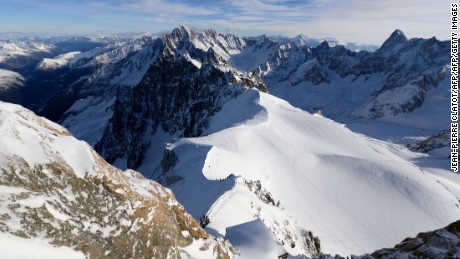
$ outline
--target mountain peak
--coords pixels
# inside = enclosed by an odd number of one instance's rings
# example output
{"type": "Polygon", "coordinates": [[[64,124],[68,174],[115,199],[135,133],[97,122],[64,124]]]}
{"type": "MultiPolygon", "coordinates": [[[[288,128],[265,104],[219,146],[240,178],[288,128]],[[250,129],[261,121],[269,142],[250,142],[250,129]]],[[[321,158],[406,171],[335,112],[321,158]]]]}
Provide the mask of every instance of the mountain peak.
{"type": "Polygon", "coordinates": [[[185,38],[183,37],[189,38],[193,37],[192,35],[196,34],[196,31],[191,28],[190,26],[186,25],[179,25],[179,26],[173,29],[172,31],[172,35],[176,38],[185,38]]]}
{"type": "Polygon", "coordinates": [[[381,49],[390,49],[400,44],[403,44],[407,42],[408,41],[406,37],[402,31],[398,29],[397,28],[383,44],[382,43],[381,49]]]}
{"type": "Polygon", "coordinates": [[[182,31],[185,32],[190,32],[194,30],[189,26],[184,24],[180,25],[177,27],[177,28],[182,31]]]}
{"type": "Polygon", "coordinates": [[[391,38],[397,39],[401,39],[407,41],[407,39],[405,35],[401,30],[397,29],[391,34],[389,39],[393,39],[391,38]]]}

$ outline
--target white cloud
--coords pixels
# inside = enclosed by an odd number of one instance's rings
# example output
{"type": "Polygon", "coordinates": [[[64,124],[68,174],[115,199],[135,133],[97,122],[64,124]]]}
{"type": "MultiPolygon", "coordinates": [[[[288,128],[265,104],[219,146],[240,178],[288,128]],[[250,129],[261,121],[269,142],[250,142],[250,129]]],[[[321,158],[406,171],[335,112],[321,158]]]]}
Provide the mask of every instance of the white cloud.
{"type": "MultiPolygon", "coordinates": [[[[35,8],[50,10],[58,15],[67,14],[83,16],[93,20],[96,28],[108,28],[116,20],[117,28],[137,30],[165,30],[183,23],[204,28],[215,28],[230,32],[235,31],[251,33],[260,32],[292,35],[303,33],[311,37],[322,37],[331,36],[346,41],[380,44],[388,37],[393,30],[398,28],[404,31],[408,37],[428,37],[435,36],[442,39],[447,39],[449,30],[450,7],[446,1],[424,0],[381,0],[377,1],[363,0],[243,0],[177,0],[173,1],[163,0],[68,0],[64,1],[52,0],[35,1],[31,0],[3,0],[12,3],[18,3],[35,8]]],[[[80,24],[68,24],[64,26],[76,26],[80,24]]],[[[89,25],[88,21],[85,26],[89,25]]]]}

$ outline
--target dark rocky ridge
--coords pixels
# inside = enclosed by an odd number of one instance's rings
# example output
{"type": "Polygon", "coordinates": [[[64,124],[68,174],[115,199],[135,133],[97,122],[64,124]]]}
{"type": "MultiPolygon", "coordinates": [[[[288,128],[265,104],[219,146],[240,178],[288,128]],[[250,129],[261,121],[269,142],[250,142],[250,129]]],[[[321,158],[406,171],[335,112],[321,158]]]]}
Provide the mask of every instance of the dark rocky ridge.
{"type": "Polygon", "coordinates": [[[314,85],[329,85],[336,74],[341,78],[352,77],[354,81],[360,77],[367,77],[377,75],[385,75],[385,82],[378,87],[379,90],[374,93],[374,103],[369,109],[371,113],[370,118],[378,118],[384,116],[384,110],[389,109],[393,116],[403,113],[408,113],[419,107],[423,102],[427,91],[436,87],[447,76],[445,67],[449,62],[449,41],[440,41],[435,38],[425,39],[415,38],[408,40],[400,30],[396,30],[383,44],[376,52],[368,52],[364,51],[356,52],[351,51],[340,45],[331,47],[328,43],[324,42],[313,48],[306,46],[299,47],[294,44],[287,44],[278,49],[265,64],[261,65],[258,71],[266,83],[269,89],[281,83],[294,86],[304,82],[310,82],[314,85]],[[385,94],[404,88],[409,88],[414,86],[418,89],[400,103],[395,104],[384,98],[385,94]],[[307,65],[307,69],[303,71],[298,70],[304,66],[307,65]]]}
{"type": "MultiPolygon", "coordinates": [[[[152,64],[139,85],[129,89],[120,87],[113,109],[114,113],[105,130],[102,139],[96,144],[95,149],[106,159],[111,162],[118,158],[126,158],[128,168],[136,168],[141,165],[146,151],[149,146],[164,143],[152,143],[145,141],[145,136],[155,134],[159,128],[165,132],[183,137],[193,137],[200,136],[207,127],[210,117],[220,110],[225,102],[241,93],[246,89],[255,87],[262,91],[268,91],[261,79],[255,76],[250,77],[235,70],[227,65],[224,59],[215,53],[211,47],[207,52],[197,48],[189,41],[199,35],[194,31],[181,27],[173,30],[172,34],[163,37],[159,58],[152,64]],[[192,58],[202,63],[200,68],[184,57],[184,51],[192,58]],[[227,67],[228,71],[221,69],[221,67],[227,67]]],[[[208,35],[213,31],[206,31],[208,35]]]]}

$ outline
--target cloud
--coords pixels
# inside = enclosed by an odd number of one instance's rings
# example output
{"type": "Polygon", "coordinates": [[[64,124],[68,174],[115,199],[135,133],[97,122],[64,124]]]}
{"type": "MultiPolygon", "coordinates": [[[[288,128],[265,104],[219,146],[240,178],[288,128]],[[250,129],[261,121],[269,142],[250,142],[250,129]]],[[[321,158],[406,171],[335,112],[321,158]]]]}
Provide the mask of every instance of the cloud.
{"type": "Polygon", "coordinates": [[[380,44],[385,40],[394,29],[401,28],[409,37],[428,37],[435,36],[446,40],[448,31],[447,17],[449,17],[449,6],[440,1],[422,0],[386,0],[376,1],[354,0],[345,1],[333,0],[285,1],[252,0],[247,1],[228,0],[238,11],[228,16],[228,21],[220,20],[216,21],[220,26],[238,29],[248,28],[260,30],[280,32],[291,35],[303,33],[313,37],[320,37],[333,36],[346,41],[380,44]],[[254,19],[240,19],[249,16],[254,16],[254,19]]]}
{"type": "MultiPolygon", "coordinates": [[[[449,6],[442,1],[422,0],[382,0],[378,1],[358,0],[243,0],[99,0],[95,1],[85,0],[43,0],[39,1],[29,0],[1,0],[6,2],[40,10],[47,10],[43,15],[69,15],[84,17],[85,26],[92,22],[95,27],[140,30],[169,30],[182,23],[204,28],[213,28],[230,32],[237,31],[245,35],[258,32],[291,35],[302,33],[312,37],[321,37],[332,36],[343,40],[364,43],[382,43],[394,29],[398,28],[403,30],[409,37],[430,37],[434,35],[445,40],[448,36],[449,6]]],[[[71,27],[76,25],[68,21],[63,26],[71,27]]],[[[34,21],[41,21],[37,17],[34,21]]],[[[0,16],[0,25],[3,20],[0,16]]]]}
{"type": "Polygon", "coordinates": [[[157,16],[171,16],[169,15],[178,16],[205,16],[214,15],[222,12],[217,6],[213,7],[195,4],[193,5],[185,3],[178,2],[174,2],[162,0],[140,0],[136,1],[131,1],[115,7],[116,9],[128,11],[133,11],[147,13],[157,16]]]}

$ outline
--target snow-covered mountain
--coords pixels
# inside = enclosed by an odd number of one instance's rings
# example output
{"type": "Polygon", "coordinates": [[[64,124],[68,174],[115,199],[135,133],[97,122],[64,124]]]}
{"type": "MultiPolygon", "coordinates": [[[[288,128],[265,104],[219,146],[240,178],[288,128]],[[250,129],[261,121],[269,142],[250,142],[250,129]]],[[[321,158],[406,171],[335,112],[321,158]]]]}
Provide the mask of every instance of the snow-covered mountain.
{"type": "Polygon", "coordinates": [[[396,30],[384,44],[375,53],[365,52],[352,52],[341,46],[330,47],[326,42],[314,48],[291,45],[281,49],[260,68],[260,72],[271,93],[287,100],[300,107],[311,111],[321,109],[324,114],[337,118],[342,118],[350,115],[371,118],[394,116],[404,113],[412,112],[422,104],[426,96],[431,94],[438,85],[443,84],[448,72],[446,68],[449,63],[449,41],[442,42],[435,39],[415,39],[407,40],[402,31],[396,30]]]}
{"type": "Polygon", "coordinates": [[[0,41],[0,62],[3,62],[9,59],[14,59],[18,57],[22,57],[35,56],[39,54],[50,53],[54,47],[52,45],[41,42],[36,41],[18,40],[12,41],[6,40],[8,41],[0,41]]]}
{"type": "Polygon", "coordinates": [[[449,127],[447,116],[440,116],[449,111],[449,43],[431,39],[408,39],[397,29],[377,51],[353,51],[330,39],[315,43],[307,37],[288,39],[264,36],[243,38],[229,34],[223,35],[211,30],[198,31],[187,26],[180,26],[163,35],[138,35],[69,39],[63,44],[57,39],[45,41],[57,48],[19,71],[0,62],[1,66],[19,74],[14,77],[24,84],[19,93],[22,101],[39,113],[64,125],[78,138],[87,142],[109,162],[121,169],[136,169],[146,177],[158,180],[171,188],[194,218],[210,215],[211,223],[206,229],[213,234],[230,239],[245,258],[275,257],[287,251],[292,255],[316,256],[321,253],[362,254],[383,247],[390,247],[404,238],[420,232],[441,227],[458,219],[460,190],[457,178],[446,174],[441,160],[429,155],[445,156],[445,133],[432,136],[449,127]],[[414,153],[403,147],[356,134],[351,131],[393,142],[407,144],[416,151],[429,151],[430,155],[414,153]],[[340,123],[323,118],[321,114],[340,123]]]}
{"type": "Polygon", "coordinates": [[[37,116],[30,111],[16,105],[0,102],[0,198],[0,246],[3,256],[14,258],[31,256],[35,258],[42,255],[30,253],[29,249],[39,249],[39,252],[47,251],[46,258],[62,258],[63,253],[74,258],[228,258],[234,255],[231,245],[227,242],[208,235],[177,201],[171,191],[131,170],[123,172],[108,164],[86,143],[75,139],[65,128],[43,118],[37,116]],[[24,246],[18,251],[16,249],[18,243],[24,246]]]}
{"type": "Polygon", "coordinates": [[[363,44],[347,42],[342,42],[334,38],[329,37],[325,38],[317,39],[308,37],[308,35],[300,34],[292,38],[283,36],[273,37],[269,37],[272,39],[280,42],[284,44],[291,42],[300,47],[305,46],[312,47],[316,47],[322,43],[322,42],[326,42],[330,47],[335,47],[333,46],[341,45],[350,50],[355,52],[364,51],[373,52],[377,50],[378,46],[370,44],[363,44]]]}
{"type": "MultiPolygon", "coordinates": [[[[442,104],[445,97],[444,89],[447,84],[448,42],[441,42],[435,39],[407,39],[401,31],[396,30],[384,44],[375,52],[353,52],[331,38],[330,42],[319,40],[314,45],[311,39],[303,35],[291,38],[259,36],[242,38],[229,34],[223,35],[211,30],[197,31],[187,26],[180,26],[164,36],[145,36],[137,34],[130,36],[97,37],[66,39],[65,44],[49,40],[55,49],[68,50],[42,59],[36,66],[37,70],[32,73],[31,87],[27,87],[23,95],[37,97],[37,85],[51,88],[41,100],[32,106],[28,103],[38,98],[25,98],[22,104],[34,108],[42,114],[54,120],[61,121],[65,119],[64,113],[75,115],[81,110],[81,104],[70,108],[77,100],[89,98],[86,102],[106,103],[101,106],[113,106],[106,101],[113,100],[119,88],[139,86],[151,64],[158,63],[161,55],[167,53],[182,57],[197,66],[212,60],[221,70],[238,72],[237,79],[243,74],[253,78],[255,72],[261,77],[271,93],[286,100],[303,109],[313,112],[319,110],[326,116],[348,123],[350,118],[388,118],[415,111],[431,100],[437,100],[432,105],[442,104]],[[84,42],[103,44],[95,48],[78,49],[78,47],[71,48],[73,41],[85,47],[84,42]],[[206,55],[214,56],[208,61],[206,55]]],[[[441,126],[434,130],[439,131],[447,126],[441,126]]],[[[72,124],[65,124],[72,130],[72,124]]],[[[23,75],[22,71],[14,71],[23,75]]]]}
{"type": "MultiPolygon", "coordinates": [[[[167,126],[161,130],[172,136],[200,136],[210,116],[222,106],[230,96],[234,96],[241,92],[233,90],[233,86],[209,88],[218,81],[209,82],[209,73],[202,74],[199,80],[187,66],[202,71],[211,67],[226,74],[225,79],[217,80],[222,84],[254,86],[265,84],[271,93],[309,111],[321,110],[325,115],[348,123],[349,118],[386,118],[412,112],[431,100],[435,100],[434,106],[446,98],[443,92],[446,82],[445,67],[447,58],[443,51],[447,43],[432,39],[428,40],[416,39],[408,41],[400,31],[396,31],[376,53],[351,51],[342,46],[333,46],[326,42],[314,47],[296,45],[292,41],[282,42],[264,36],[252,38],[240,38],[230,34],[221,35],[212,30],[197,31],[184,25],[159,38],[140,37],[128,42],[110,44],[105,47],[77,54],[69,62],[61,57],[46,61],[53,64],[68,64],[72,72],[81,76],[44,104],[41,114],[60,121],[79,137],[96,146],[98,151],[112,163],[117,159],[127,160],[128,168],[140,163],[134,160],[143,160],[141,153],[154,143],[144,138],[155,133],[162,116],[169,120],[171,111],[175,111],[174,128],[167,126]],[[112,124],[116,120],[128,120],[115,117],[130,116],[127,107],[139,104],[135,96],[127,98],[131,93],[140,92],[144,95],[155,85],[153,92],[157,99],[167,95],[166,99],[179,102],[162,104],[153,111],[146,106],[136,108],[160,117],[153,120],[152,134],[135,133],[140,137],[131,144],[114,140],[114,132],[126,132],[116,138],[125,139],[133,132],[120,124],[112,124]],[[191,103],[183,102],[183,96],[170,96],[185,93],[193,97],[192,102],[197,102],[203,107],[188,109],[191,103]],[[169,86],[180,87],[185,84],[197,86],[175,90],[169,86]],[[115,113],[119,106],[126,115],[115,113]],[[170,90],[157,92],[160,86],[170,90]],[[92,113],[99,114],[88,119],[87,115],[92,113]],[[112,142],[119,143],[120,147],[112,147],[112,142]],[[195,122],[194,116],[200,117],[200,122],[195,122]],[[168,111],[158,112],[166,107],[168,111]],[[202,94],[195,97],[197,91],[202,94]]],[[[435,125],[431,124],[426,134],[432,134],[447,127],[443,121],[435,125]]]]}
{"type": "Polygon", "coordinates": [[[205,137],[180,139],[167,146],[161,169],[154,177],[171,188],[179,200],[194,217],[208,213],[211,221],[208,230],[232,240],[227,234],[227,230],[259,219],[271,232],[278,245],[293,255],[315,255],[318,251],[311,236],[319,236],[321,252],[335,254],[363,254],[385,246],[391,246],[404,238],[424,230],[438,228],[454,221],[460,216],[458,179],[447,186],[435,175],[413,164],[407,158],[412,154],[403,148],[354,133],[342,125],[318,115],[312,115],[292,106],[283,100],[252,89],[228,103],[212,120],[205,137]]]}
{"type": "MultiPolygon", "coordinates": [[[[172,33],[151,41],[150,45],[139,48],[137,52],[128,51],[126,57],[116,56],[117,60],[102,68],[100,73],[72,86],[71,98],[82,97],[64,115],[63,123],[79,137],[88,141],[110,162],[120,161],[119,167],[137,168],[143,161],[147,147],[159,145],[160,155],[165,142],[158,142],[152,138],[158,131],[170,136],[199,136],[204,132],[211,116],[228,100],[235,97],[247,88],[254,87],[267,91],[259,77],[239,71],[226,62],[230,54],[237,52],[241,42],[230,36],[217,35],[214,31],[206,31],[199,33],[184,26],[173,29],[172,33]],[[126,78],[132,81],[136,77],[138,81],[132,84],[122,83],[116,78],[126,78]],[[99,116],[88,119],[87,114],[97,109],[99,116]],[[81,121],[85,121],[85,131],[81,131],[81,121]],[[133,65],[140,63],[142,67],[133,65]],[[126,70],[132,68],[131,72],[126,70]]],[[[61,102],[63,96],[59,94],[54,98],[61,102]]],[[[68,97],[69,93],[65,91],[63,95],[68,97]]]]}
{"type": "Polygon", "coordinates": [[[18,73],[11,71],[3,69],[0,69],[0,94],[2,97],[2,99],[14,102],[19,102],[20,100],[20,96],[18,92],[24,85],[24,83],[25,79],[18,73]]]}

